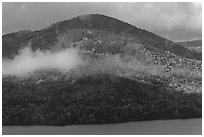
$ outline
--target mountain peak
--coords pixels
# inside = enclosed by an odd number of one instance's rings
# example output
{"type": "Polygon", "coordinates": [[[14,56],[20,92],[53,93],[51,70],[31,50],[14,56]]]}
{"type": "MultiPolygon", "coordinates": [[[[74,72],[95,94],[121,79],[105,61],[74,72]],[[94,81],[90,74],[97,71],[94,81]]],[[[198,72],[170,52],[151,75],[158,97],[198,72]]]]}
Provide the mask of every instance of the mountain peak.
{"type": "MultiPolygon", "coordinates": [[[[138,44],[142,44],[148,47],[155,48],[165,51],[169,51],[177,55],[193,59],[197,59],[201,60],[201,54],[194,53],[177,43],[175,43],[171,41],[161,37],[154,34],[145,30],[140,29],[130,24],[117,19],[112,17],[101,14],[88,14],[84,15],[81,15],[71,19],[58,22],[48,27],[48,28],[33,32],[29,33],[27,37],[19,35],[15,42],[21,44],[24,42],[19,40],[21,39],[21,36],[23,40],[27,41],[32,39],[35,44],[37,45],[36,48],[43,47],[47,47],[46,44],[51,45],[56,42],[58,35],[61,34],[69,32],[75,29],[82,31],[85,29],[92,30],[96,30],[111,33],[111,35],[117,35],[117,37],[123,37],[130,40],[130,39],[134,41],[138,44]],[[34,41],[35,39],[36,43],[34,41]],[[41,44],[44,43],[44,45],[41,44]]],[[[81,37],[82,33],[81,35],[78,31],[77,34],[70,34],[73,35],[79,35],[78,37],[81,37]]],[[[69,38],[70,41],[73,41],[73,37],[77,37],[78,36],[72,36],[72,38],[69,38]]],[[[3,45],[5,45],[5,41],[6,37],[4,37],[3,42],[4,40],[3,45]]],[[[3,46],[3,49],[7,49],[8,46],[3,46]]],[[[10,36],[8,39],[10,40],[10,36]]],[[[21,47],[23,46],[18,46],[21,47]]]]}

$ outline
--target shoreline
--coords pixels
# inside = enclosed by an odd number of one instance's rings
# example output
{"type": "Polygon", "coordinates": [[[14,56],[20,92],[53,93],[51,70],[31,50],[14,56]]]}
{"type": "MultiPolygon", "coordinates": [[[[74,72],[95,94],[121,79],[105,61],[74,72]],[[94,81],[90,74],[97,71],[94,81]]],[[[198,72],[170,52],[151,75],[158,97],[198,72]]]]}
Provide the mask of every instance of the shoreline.
{"type": "Polygon", "coordinates": [[[175,134],[181,134],[185,135],[196,134],[202,134],[202,118],[194,118],[192,119],[184,119],[164,120],[142,121],[137,121],[121,123],[105,124],[89,125],[91,124],[85,125],[77,125],[55,126],[2,126],[2,134],[5,135],[13,135],[17,134],[22,135],[54,135],[77,135],[77,134],[81,135],[85,134],[100,135],[113,134],[119,135],[132,134],[143,135],[147,134],[151,135],[156,134],[168,134],[166,135],[175,134]]]}

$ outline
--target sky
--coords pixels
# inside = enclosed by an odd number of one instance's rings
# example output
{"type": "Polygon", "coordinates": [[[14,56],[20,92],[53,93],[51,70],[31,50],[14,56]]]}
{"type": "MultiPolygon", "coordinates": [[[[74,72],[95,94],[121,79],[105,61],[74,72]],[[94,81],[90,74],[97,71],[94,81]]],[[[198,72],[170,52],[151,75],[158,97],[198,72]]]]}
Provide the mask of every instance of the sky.
{"type": "Polygon", "coordinates": [[[110,2],[106,3],[92,2],[79,2],[73,3],[69,2],[65,3],[60,2],[50,3],[10,3],[5,3],[5,1],[2,5],[2,33],[5,34],[22,30],[39,30],[47,27],[56,22],[61,21],[66,19],[70,19],[79,15],[89,14],[94,13],[102,14],[116,18],[131,24],[135,26],[149,31],[173,41],[184,41],[188,40],[201,39],[202,35],[202,3],[184,3],[180,2],[176,3],[153,3],[145,2],[147,3],[129,2],[110,2]]]}

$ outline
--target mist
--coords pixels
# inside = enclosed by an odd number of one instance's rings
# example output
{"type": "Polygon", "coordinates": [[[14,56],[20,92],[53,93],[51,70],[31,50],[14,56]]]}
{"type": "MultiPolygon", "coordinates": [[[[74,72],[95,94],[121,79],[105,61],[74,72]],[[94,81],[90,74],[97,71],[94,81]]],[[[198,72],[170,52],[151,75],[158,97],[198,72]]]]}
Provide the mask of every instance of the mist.
{"type": "Polygon", "coordinates": [[[16,76],[25,77],[38,72],[55,71],[63,73],[67,75],[72,74],[70,75],[79,78],[84,77],[84,76],[97,74],[110,73],[116,75],[126,74],[128,76],[135,75],[136,72],[149,74],[152,75],[159,75],[163,74],[162,69],[155,65],[151,65],[149,66],[143,62],[133,57],[130,59],[123,57],[118,54],[114,55],[107,55],[102,58],[98,58],[84,57],[83,54],[83,50],[81,49],[69,47],[70,48],[60,48],[57,50],[37,50],[33,51],[28,44],[28,46],[20,50],[18,55],[15,56],[14,59],[3,59],[2,64],[2,72],[3,76],[10,76],[8,75],[16,76]]]}
{"type": "Polygon", "coordinates": [[[71,74],[70,76],[74,79],[79,79],[87,76],[101,74],[109,74],[117,76],[127,77],[131,77],[136,75],[139,73],[143,73],[151,75],[158,75],[160,76],[164,74],[163,71],[163,69],[156,65],[151,65],[149,66],[143,62],[140,62],[142,61],[136,59],[132,60],[127,60],[126,58],[122,57],[118,54],[114,55],[109,55],[103,58],[97,59],[86,59],[86,63],[83,65],[81,65],[70,72],[68,75],[71,74]]]}
{"type": "Polygon", "coordinates": [[[2,74],[5,75],[25,76],[26,76],[37,71],[59,71],[65,73],[69,72],[72,69],[78,66],[83,64],[84,62],[80,57],[77,49],[70,48],[54,52],[37,50],[35,51],[31,51],[33,50],[29,47],[28,47],[21,49],[18,55],[13,59],[3,59],[2,64],[2,74]]]}

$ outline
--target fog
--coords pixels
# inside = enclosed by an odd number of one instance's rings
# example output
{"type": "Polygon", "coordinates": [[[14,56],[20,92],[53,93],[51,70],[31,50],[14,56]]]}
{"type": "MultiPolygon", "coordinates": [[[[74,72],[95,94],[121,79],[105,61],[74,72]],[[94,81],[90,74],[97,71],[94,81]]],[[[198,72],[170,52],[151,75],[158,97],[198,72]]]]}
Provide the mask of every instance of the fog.
{"type": "Polygon", "coordinates": [[[52,51],[47,50],[42,51],[38,49],[38,50],[33,51],[28,44],[28,46],[20,50],[18,55],[15,56],[14,59],[3,59],[2,64],[3,67],[2,72],[3,76],[8,76],[8,75],[24,77],[36,72],[47,71],[57,71],[65,74],[66,73],[78,78],[89,75],[92,75],[100,73],[110,73],[116,75],[126,74],[127,76],[135,75],[136,72],[140,72],[149,74],[154,75],[159,75],[163,74],[162,69],[155,65],[148,65],[143,62],[138,60],[134,56],[129,59],[122,57],[118,54],[114,55],[107,55],[102,57],[96,58],[87,57],[83,56],[83,51],[76,48],[64,48],[66,49],[59,48],[58,50],[52,51]]]}
{"type": "Polygon", "coordinates": [[[160,76],[164,74],[163,71],[163,69],[155,65],[148,66],[148,65],[136,59],[132,60],[128,60],[121,56],[117,54],[115,55],[109,55],[105,57],[98,59],[86,59],[84,65],[79,65],[81,66],[74,69],[74,70],[70,72],[72,78],[76,79],[84,77],[91,75],[100,74],[110,74],[118,76],[122,76],[129,77],[133,76],[139,73],[144,73],[152,75],[158,75],[160,76]]]}
{"type": "Polygon", "coordinates": [[[3,59],[2,64],[3,69],[2,70],[2,74],[5,75],[25,76],[31,73],[38,71],[49,71],[56,70],[62,72],[68,72],[72,69],[78,66],[83,64],[85,62],[79,57],[78,50],[76,49],[71,48],[63,50],[62,50],[55,52],[45,51],[35,50],[37,51],[32,51],[30,47],[23,48],[25,49],[20,50],[19,54],[13,59],[3,59]]]}

